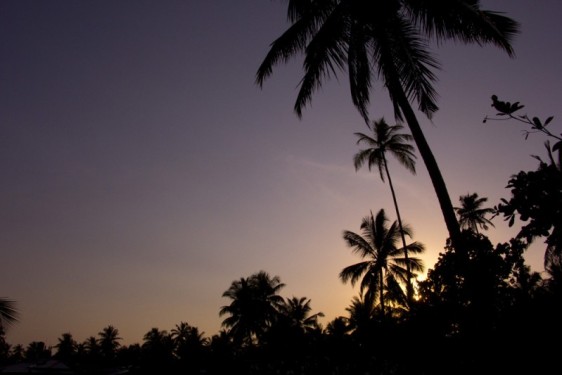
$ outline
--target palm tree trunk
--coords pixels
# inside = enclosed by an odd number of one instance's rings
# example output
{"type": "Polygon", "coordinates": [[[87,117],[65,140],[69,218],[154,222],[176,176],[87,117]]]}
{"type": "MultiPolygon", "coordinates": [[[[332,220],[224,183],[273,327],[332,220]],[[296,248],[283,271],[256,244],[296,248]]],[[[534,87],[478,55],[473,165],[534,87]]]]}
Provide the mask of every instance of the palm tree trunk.
{"type": "Polygon", "coordinates": [[[403,246],[404,250],[404,255],[406,263],[407,277],[407,286],[406,284],[407,292],[407,297],[408,305],[410,305],[412,299],[413,293],[413,289],[411,283],[411,273],[410,264],[409,260],[407,247],[400,214],[397,201],[390,174],[388,168],[386,159],[383,154],[383,161],[391,192],[395,208],[401,236],[403,246]]]}
{"type": "Polygon", "coordinates": [[[379,280],[380,286],[380,291],[379,293],[380,297],[381,311],[382,317],[384,320],[386,313],[385,314],[384,296],[384,282],[383,278],[384,276],[382,268],[379,272],[380,272],[379,280]]]}
{"type": "Polygon", "coordinates": [[[461,252],[465,252],[465,247],[461,237],[460,229],[448,191],[445,182],[432,152],[429,146],[418,121],[407,97],[398,79],[393,82],[389,82],[389,91],[402,112],[411,131],[417,147],[427,169],[437,196],[447,229],[454,248],[461,252]]]}

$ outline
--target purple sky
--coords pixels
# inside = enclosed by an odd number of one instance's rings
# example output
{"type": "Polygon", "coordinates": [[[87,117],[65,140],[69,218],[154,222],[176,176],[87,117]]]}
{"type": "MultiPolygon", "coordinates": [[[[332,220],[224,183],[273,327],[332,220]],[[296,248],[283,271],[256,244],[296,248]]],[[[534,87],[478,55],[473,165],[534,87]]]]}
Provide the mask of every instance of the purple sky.
{"type": "MultiPolygon", "coordinates": [[[[261,90],[254,83],[255,73],[271,42],[285,30],[285,2],[257,0],[173,1],[45,1],[7,0],[0,2],[0,238],[3,259],[0,265],[0,295],[17,301],[22,320],[8,330],[7,342],[26,345],[33,340],[55,345],[62,334],[69,331],[80,342],[110,324],[119,329],[124,344],[138,342],[153,327],[168,331],[183,320],[212,336],[220,329],[219,307],[230,302],[220,296],[234,280],[264,269],[287,284],[281,295],[311,298],[313,311],[326,313],[324,323],[342,314],[358,290],[337,279],[342,268],[358,261],[342,241],[342,230],[358,231],[362,217],[383,207],[394,220],[390,191],[375,173],[354,170],[352,159],[358,149],[353,133],[367,129],[351,103],[345,75],[324,85],[299,120],[292,110],[301,73],[301,60],[279,67],[261,90]]],[[[482,123],[483,116],[492,114],[490,95],[524,103],[530,115],[555,116],[551,129],[560,133],[562,3],[558,0],[482,0],[485,8],[502,11],[521,22],[522,32],[515,41],[515,60],[495,48],[446,44],[434,51],[444,67],[438,74],[439,110],[431,123],[419,116],[456,206],[460,195],[474,192],[488,198],[491,207],[510,194],[504,187],[512,173],[537,167],[531,154],[545,155],[541,134],[525,140],[517,123],[482,123]]],[[[391,160],[391,167],[403,218],[414,228],[414,239],[426,244],[425,267],[432,268],[448,237],[425,166],[419,160],[415,177],[391,160]]],[[[394,121],[386,93],[378,87],[372,97],[371,116],[394,121]]],[[[488,234],[494,243],[507,241],[515,233],[498,218],[488,234]]],[[[540,242],[528,252],[528,262],[540,272],[544,247],[540,242]]]]}

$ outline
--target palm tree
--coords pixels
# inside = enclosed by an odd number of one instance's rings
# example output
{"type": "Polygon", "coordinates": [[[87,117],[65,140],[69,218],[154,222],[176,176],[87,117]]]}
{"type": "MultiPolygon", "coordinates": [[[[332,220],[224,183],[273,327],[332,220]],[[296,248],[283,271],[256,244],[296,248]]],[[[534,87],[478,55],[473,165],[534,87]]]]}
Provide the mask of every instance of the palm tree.
{"type": "Polygon", "coordinates": [[[288,6],[288,20],[293,24],[271,44],[270,49],[256,74],[256,83],[261,86],[272,73],[273,67],[281,62],[286,62],[293,56],[304,53],[304,72],[294,109],[298,116],[302,118],[302,110],[310,101],[315,91],[321,87],[323,81],[339,71],[347,71],[349,79],[352,101],[363,117],[368,123],[368,109],[373,75],[382,81],[394,106],[395,118],[406,120],[432,181],[451,240],[456,248],[464,249],[459,227],[445,182],[411,105],[412,100],[417,102],[419,110],[429,117],[438,109],[433,84],[436,78],[433,70],[440,67],[429,51],[429,40],[441,41],[451,39],[467,43],[492,44],[506,51],[509,56],[514,56],[510,41],[518,31],[519,25],[511,19],[498,13],[481,9],[478,1],[470,0],[431,1],[425,0],[387,0],[383,1],[351,0],[291,0],[288,6]]]}
{"type": "Polygon", "coordinates": [[[403,125],[388,125],[382,117],[379,121],[373,121],[372,127],[367,124],[368,128],[373,132],[372,136],[361,133],[354,133],[359,137],[357,144],[364,142],[370,147],[360,150],[354,157],[354,164],[356,171],[366,163],[370,171],[373,165],[378,167],[381,180],[384,182],[386,174],[388,180],[396,213],[401,235],[403,248],[406,249],[404,256],[406,261],[407,279],[407,294],[408,302],[411,302],[413,295],[413,288],[411,282],[411,271],[409,267],[407,246],[400,213],[394,189],[388,167],[386,152],[391,154],[407,169],[415,175],[415,160],[414,147],[408,143],[412,140],[412,135],[399,132],[403,129],[403,125]]]}
{"type": "Polygon", "coordinates": [[[293,296],[292,298],[285,300],[281,308],[281,313],[286,319],[287,317],[290,326],[304,333],[313,331],[319,328],[318,318],[324,317],[324,313],[320,312],[311,315],[312,308],[310,306],[311,300],[304,297],[298,298],[293,296]]]}
{"type": "Polygon", "coordinates": [[[157,369],[167,374],[173,362],[173,355],[174,343],[169,333],[165,330],[160,330],[157,328],[153,328],[143,336],[142,351],[142,361],[144,370],[150,373],[155,373],[157,369]]]}
{"type": "Polygon", "coordinates": [[[199,328],[191,326],[186,322],[180,322],[171,331],[170,337],[173,340],[177,357],[185,362],[193,362],[201,359],[201,356],[205,346],[208,344],[208,340],[204,336],[204,332],[199,332],[199,328]]]}
{"type": "Polygon", "coordinates": [[[352,329],[349,325],[349,319],[342,316],[338,316],[328,323],[326,327],[326,333],[331,336],[336,336],[334,337],[342,338],[352,329]]]}
{"type": "MultiPolygon", "coordinates": [[[[400,232],[396,220],[388,228],[387,224],[388,220],[382,208],[374,218],[372,213],[363,218],[361,225],[362,235],[349,231],[344,231],[343,238],[352,251],[365,260],[345,268],[341,271],[339,277],[344,283],[350,281],[353,286],[361,278],[360,293],[366,292],[365,299],[374,300],[378,292],[381,315],[385,317],[385,285],[395,285],[400,282],[407,283],[407,276],[405,268],[406,260],[403,256],[406,248],[397,248],[396,244],[400,237],[400,232]]],[[[417,271],[423,271],[423,262],[419,258],[409,257],[408,261],[412,270],[417,271]]],[[[415,242],[407,246],[409,253],[420,253],[424,251],[424,247],[421,243],[415,242]]],[[[408,226],[403,226],[403,233],[411,237],[412,232],[408,226]]],[[[394,295],[392,299],[398,302],[402,297],[394,295]]]]}
{"type": "Polygon", "coordinates": [[[197,332],[197,337],[203,337],[203,333],[199,333],[197,328],[190,325],[186,322],[182,321],[173,328],[170,333],[171,338],[178,344],[184,342],[188,341],[193,336],[194,332],[197,332]]]}
{"type": "Polygon", "coordinates": [[[246,278],[240,278],[239,280],[233,281],[228,290],[224,292],[222,296],[231,299],[230,305],[222,306],[219,312],[219,316],[230,315],[222,321],[222,326],[230,329],[230,333],[237,342],[246,345],[250,345],[258,341],[276,319],[280,307],[283,302],[283,298],[277,294],[285,285],[280,280],[278,276],[270,277],[265,271],[261,271],[246,278]]]}
{"type": "Polygon", "coordinates": [[[25,359],[30,362],[38,364],[47,360],[51,357],[51,348],[46,346],[45,342],[39,341],[33,341],[28,344],[25,350],[25,359]]]}
{"type": "Polygon", "coordinates": [[[349,313],[348,324],[350,329],[353,330],[353,334],[363,340],[370,336],[372,331],[373,323],[376,318],[376,305],[373,299],[369,298],[362,294],[353,297],[350,305],[345,309],[349,313]]]}
{"type": "Polygon", "coordinates": [[[54,346],[57,350],[54,356],[58,359],[64,362],[68,362],[74,357],[77,352],[77,344],[73,337],[71,333],[64,333],[58,340],[58,344],[54,346]]]}
{"type": "Polygon", "coordinates": [[[98,334],[100,338],[99,339],[99,346],[101,354],[105,360],[110,362],[114,360],[117,350],[120,345],[119,340],[121,340],[118,329],[117,329],[110,324],[102,329],[98,334]]]}
{"type": "Polygon", "coordinates": [[[10,360],[14,362],[22,362],[24,359],[24,354],[25,350],[23,346],[24,345],[18,344],[11,348],[11,351],[10,360]]]}
{"type": "Polygon", "coordinates": [[[93,353],[97,355],[100,351],[99,341],[93,336],[89,336],[83,343],[84,347],[89,353],[93,353]]]}
{"type": "Polygon", "coordinates": [[[496,211],[492,208],[483,208],[482,206],[488,199],[484,197],[479,197],[477,193],[473,193],[460,196],[461,207],[455,207],[455,210],[459,218],[459,223],[462,229],[466,229],[474,231],[474,232],[479,234],[478,227],[485,230],[489,229],[488,225],[495,226],[490,220],[486,218],[486,215],[495,213],[496,211]]]}
{"type": "Polygon", "coordinates": [[[0,327],[5,327],[9,325],[18,321],[18,317],[19,313],[15,305],[15,302],[6,298],[0,298],[0,327]]]}

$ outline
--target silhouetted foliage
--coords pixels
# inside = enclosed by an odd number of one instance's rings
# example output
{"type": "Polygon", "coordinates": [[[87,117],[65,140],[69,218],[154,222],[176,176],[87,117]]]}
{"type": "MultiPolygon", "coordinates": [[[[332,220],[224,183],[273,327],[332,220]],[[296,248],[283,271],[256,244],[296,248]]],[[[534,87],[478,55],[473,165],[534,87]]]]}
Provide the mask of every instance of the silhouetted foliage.
{"type": "Polygon", "coordinates": [[[195,374],[199,373],[203,365],[206,361],[208,345],[208,339],[204,337],[204,332],[199,332],[198,328],[190,325],[186,322],[181,322],[171,330],[171,337],[173,341],[174,349],[174,353],[179,362],[179,368],[185,372],[195,374]]]}
{"type": "Polygon", "coordinates": [[[30,362],[36,364],[42,363],[51,358],[51,349],[45,345],[45,343],[41,341],[34,341],[29,343],[24,352],[25,360],[30,362]]]}
{"type": "MultiPolygon", "coordinates": [[[[340,278],[344,283],[348,281],[353,285],[361,279],[360,286],[360,293],[365,292],[366,298],[372,301],[378,300],[382,317],[386,314],[385,310],[387,304],[407,305],[406,293],[400,288],[400,284],[407,285],[408,275],[405,266],[407,261],[413,271],[423,271],[423,264],[420,258],[410,257],[406,260],[404,256],[406,248],[396,246],[402,233],[408,236],[412,235],[411,229],[406,225],[400,230],[396,221],[387,227],[388,220],[383,209],[380,209],[375,218],[371,212],[370,216],[364,217],[361,223],[361,234],[344,230],[343,237],[347,245],[352,248],[353,252],[361,257],[363,261],[344,268],[340,273],[340,278]]],[[[423,243],[414,242],[406,246],[409,252],[418,254],[424,251],[423,243]]]]}
{"type": "Polygon", "coordinates": [[[143,342],[141,346],[141,351],[142,355],[141,360],[141,367],[144,373],[152,374],[155,373],[167,373],[172,370],[173,364],[174,343],[170,334],[165,330],[160,330],[157,328],[153,328],[143,336],[143,342]]]}
{"type": "Polygon", "coordinates": [[[74,360],[76,355],[77,343],[73,338],[71,333],[65,333],[58,339],[58,343],[55,347],[57,350],[53,357],[67,364],[68,365],[72,364],[74,360]]]}
{"type": "Polygon", "coordinates": [[[278,293],[285,285],[280,280],[278,276],[270,277],[268,273],[261,271],[246,278],[240,278],[239,280],[233,281],[228,290],[223,293],[223,297],[229,298],[231,303],[222,307],[219,312],[219,316],[228,315],[223,321],[222,325],[228,329],[236,343],[245,346],[257,344],[271,325],[276,321],[279,309],[284,300],[278,293]]]}
{"type": "Polygon", "coordinates": [[[481,206],[489,199],[485,197],[479,197],[477,193],[462,195],[459,199],[462,206],[454,208],[459,218],[459,223],[462,229],[466,229],[471,230],[477,233],[479,232],[478,228],[485,230],[489,230],[489,226],[495,226],[486,216],[495,214],[496,210],[492,208],[486,208],[481,206]]]}
{"type": "Polygon", "coordinates": [[[119,331],[113,325],[109,325],[105,327],[98,333],[99,337],[99,352],[103,361],[106,366],[111,366],[115,364],[115,360],[117,351],[120,346],[119,341],[123,338],[119,337],[119,331]]]}
{"type": "Polygon", "coordinates": [[[0,326],[5,328],[9,326],[9,325],[18,321],[19,311],[17,310],[15,301],[5,298],[0,298],[0,326]]]}
{"type": "Polygon", "coordinates": [[[511,193],[511,199],[502,199],[496,208],[498,215],[502,215],[508,222],[510,227],[514,225],[516,218],[526,223],[521,228],[516,237],[525,240],[529,245],[536,237],[544,237],[546,245],[544,260],[545,269],[552,278],[553,285],[561,283],[560,275],[562,271],[560,260],[562,256],[562,134],[558,136],[551,132],[548,127],[554,116],[549,117],[544,121],[535,116],[531,118],[526,114],[522,115],[516,113],[525,107],[517,102],[513,103],[500,101],[495,94],[492,99],[492,105],[498,112],[498,118],[486,117],[484,121],[503,119],[515,120],[530,126],[530,130],[525,130],[525,138],[534,133],[541,133],[557,142],[551,147],[549,141],[544,142],[549,162],[545,162],[539,156],[531,155],[540,162],[536,171],[521,171],[510,178],[507,187],[511,193]],[[553,152],[558,152],[558,161],[553,156],[553,152]]]}
{"type": "Polygon", "coordinates": [[[401,133],[403,126],[398,124],[389,126],[383,118],[377,121],[373,121],[372,126],[368,124],[368,128],[372,131],[372,135],[368,135],[363,133],[355,133],[359,138],[356,144],[366,143],[369,147],[365,149],[361,149],[354,157],[354,163],[356,171],[367,162],[369,170],[374,166],[378,168],[381,180],[384,182],[386,174],[392,196],[402,241],[402,245],[405,250],[404,255],[406,263],[407,281],[406,287],[408,303],[412,300],[414,292],[412,282],[412,275],[408,258],[408,254],[406,240],[399,208],[394,188],[388,166],[387,153],[395,157],[406,169],[415,174],[415,158],[414,147],[409,143],[414,138],[409,134],[401,133]]]}

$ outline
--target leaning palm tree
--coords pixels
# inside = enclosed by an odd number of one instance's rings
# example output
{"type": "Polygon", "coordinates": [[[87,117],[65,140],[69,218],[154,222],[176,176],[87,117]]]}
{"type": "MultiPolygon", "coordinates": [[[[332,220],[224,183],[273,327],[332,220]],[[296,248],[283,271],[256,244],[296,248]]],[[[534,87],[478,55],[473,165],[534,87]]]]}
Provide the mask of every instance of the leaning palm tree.
{"type": "Polygon", "coordinates": [[[491,220],[486,218],[486,215],[495,213],[496,211],[492,208],[488,208],[482,207],[483,205],[488,199],[484,197],[479,197],[477,193],[463,195],[459,198],[461,205],[460,207],[454,207],[459,218],[459,223],[462,229],[466,229],[474,231],[475,233],[479,233],[478,228],[479,227],[484,230],[489,230],[489,225],[493,227],[494,225],[491,220]]]}
{"type": "MultiPolygon", "coordinates": [[[[350,281],[353,287],[360,278],[360,294],[365,293],[365,298],[374,301],[378,293],[379,304],[382,316],[385,317],[385,285],[394,285],[407,282],[406,263],[409,263],[411,270],[423,272],[423,262],[418,257],[409,257],[407,261],[404,256],[405,248],[398,248],[396,244],[400,238],[400,230],[396,221],[387,227],[388,218],[382,208],[374,218],[372,213],[362,219],[360,234],[349,231],[344,231],[343,238],[349,247],[364,260],[360,262],[345,268],[341,271],[339,277],[344,283],[350,281]]],[[[407,251],[415,254],[422,253],[424,249],[423,243],[413,242],[407,246],[407,251]]],[[[403,228],[403,233],[411,237],[412,231],[406,224],[403,228]]],[[[395,295],[394,301],[406,300],[395,295]]]]}
{"type": "Polygon", "coordinates": [[[352,101],[363,117],[368,123],[368,108],[373,80],[373,75],[382,81],[394,106],[395,118],[406,120],[428,172],[435,190],[449,235],[455,247],[464,249],[459,227],[445,182],[432,152],[427,142],[411,104],[417,102],[419,110],[429,117],[437,110],[436,95],[433,85],[436,79],[434,72],[440,66],[429,51],[429,40],[441,41],[451,39],[467,43],[492,44],[506,51],[509,56],[514,56],[510,40],[518,31],[518,24],[511,19],[498,13],[481,9],[479,1],[465,0],[432,1],[428,0],[386,0],[382,1],[362,0],[290,0],[288,6],[288,19],[291,25],[284,33],[271,44],[271,48],[257,71],[256,82],[261,86],[271,74],[274,66],[304,52],[304,73],[295,105],[296,114],[301,118],[303,108],[310,102],[314,92],[320,88],[324,80],[340,71],[347,71],[349,79],[352,101]]]}
{"type": "Polygon", "coordinates": [[[246,278],[241,278],[232,282],[228,290],[223,293],[223,297],[229,298],[232,302],[228,305],[222,306],[219,312],[219,316],[228,315],[222,322],[222,326],[231,330],[229,332],[238,344],[251,345],[259,341],[262,336],[277,318],[279,309],[283,302],[283,297],[277,294],[285,285],[280,280],[278,276],[270,277],[268,273],[261,271],[246,278]]]}
{"type": "Polygon", "coordinates": [[[17,322],[18,320],[19,313],[15,305],[15,302],[6,298],[0,298],[0,328],[2,328],[17,322]]]}
{"type": "Polygon", "coordinates": [[[385,182],[385,174],[388,181],[392,196],[402,240],[402,244],[405,251],[404,256],[406,261],[407,279],[407,297],[409,304],[413,296],[413,289],[411,281],[411,271],[409,267],[407,246],[400,213],[395,192],[389,170],[386,155],[387,152],[394,156],[406,169],[415,174],[415,160],[414,147],[409,143],[413,137],[409,134],[399,132],[403,129],[403,125],[388,125],[382,117],[380,120],[372,122],[372,126],[366,124],[373,135],[367,135],[363,133],[355,133],[359,138],[356,144],[366,143],[368,148],[360,150],[354,157],[354,164],[356,171],[366,163],[370,171],[374,165],[378,168],[381,180],[385,182]]]}

